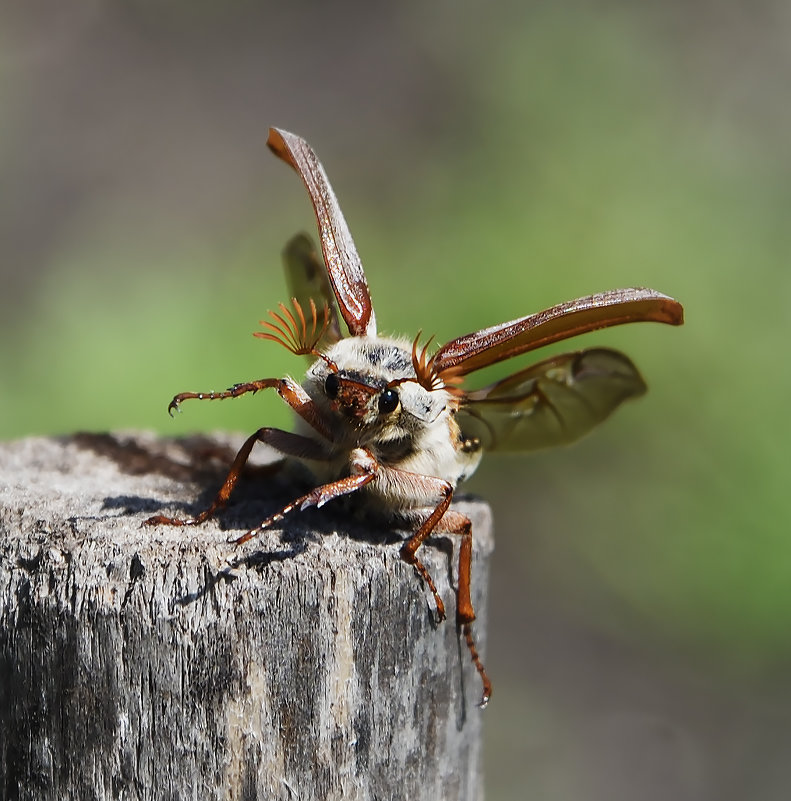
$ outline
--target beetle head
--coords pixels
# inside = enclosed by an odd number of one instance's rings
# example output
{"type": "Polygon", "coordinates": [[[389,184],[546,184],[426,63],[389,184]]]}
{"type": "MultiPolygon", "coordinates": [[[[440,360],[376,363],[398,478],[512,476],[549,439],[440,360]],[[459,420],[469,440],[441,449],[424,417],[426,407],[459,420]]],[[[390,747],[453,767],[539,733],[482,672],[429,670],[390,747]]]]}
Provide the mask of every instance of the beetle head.
{"type": "Polygon", "coordinates": [[[435,420],[447,406],[450,396],[441,389],[430,391],[419,383],[413,366],[411,345],[403,341],[381,338],[351,337],[338,341],[309,369],[304,387],[327,417],[336,423],[336,434],[345,431],[354,432],[355,441],[361,444],[409,438],[435,420]]]}

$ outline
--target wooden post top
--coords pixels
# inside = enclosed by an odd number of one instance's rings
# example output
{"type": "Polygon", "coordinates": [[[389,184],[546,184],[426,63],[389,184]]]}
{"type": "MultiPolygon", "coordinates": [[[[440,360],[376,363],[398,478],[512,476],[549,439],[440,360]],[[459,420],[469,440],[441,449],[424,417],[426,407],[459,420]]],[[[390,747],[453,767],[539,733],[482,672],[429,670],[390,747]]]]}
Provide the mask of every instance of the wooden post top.
{"type": "MultiPolygon", "coordinates": [[[[290,478],[259,465],[242,481],[230,507],[198,528],[141,527],[142,520],[163,510],[190,512],[213,496],[241,439],[226,435],[165,440],[149,434],[129,433],[27,439],[0,445],[0,732],[0,786],[18,786],[20,798],[199,798],[478,799],[482,797],[480,685],[454,622],[457,542],[441,534],[420,551],[449,610],[449,620],[437,624],[430,594],[398,553],[404,533],[371,529],[330,507],[298,515],[239,549],[227,543],[296,495],[290,478]]],[[[492,548],[490,509],[478,500],[457,504],[473,520],[473,589],[479,645],[485,645],[487,559],[492,548]]]]}

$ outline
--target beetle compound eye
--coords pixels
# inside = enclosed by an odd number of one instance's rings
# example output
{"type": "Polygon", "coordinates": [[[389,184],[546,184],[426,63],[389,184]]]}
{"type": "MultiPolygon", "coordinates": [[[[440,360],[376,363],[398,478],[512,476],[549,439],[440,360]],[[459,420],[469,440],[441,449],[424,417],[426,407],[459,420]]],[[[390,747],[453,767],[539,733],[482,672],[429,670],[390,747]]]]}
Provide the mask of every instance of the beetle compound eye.
{"type": "Polygon", "coordinates": [[[399,401],[399,396],[396,390],[392,389],[385,389],[379,397],[378,407],[381,413],[389,413],[394,411],[398,407],[399,401]]]}
{"type": "Polygon", "coordinates": [[[325,380],[324,388],[326,393],[329,398],[333,399],[337,397],[340,387],[340,382],[337,374],[331,372],[325,380]]]}

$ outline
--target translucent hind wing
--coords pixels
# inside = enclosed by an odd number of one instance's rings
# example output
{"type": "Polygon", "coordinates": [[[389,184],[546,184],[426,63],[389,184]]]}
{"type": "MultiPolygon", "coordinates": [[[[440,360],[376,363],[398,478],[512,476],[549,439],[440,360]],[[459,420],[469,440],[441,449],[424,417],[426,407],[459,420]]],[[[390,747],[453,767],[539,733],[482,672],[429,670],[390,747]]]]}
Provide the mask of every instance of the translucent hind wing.
{"type": "Polygon", "coordinates": [[[457,418],[465,438],[478,438],[485,449],[508,451],[526,451],[571,443],[583,436],[607,418],[624,400],[644,394],[646,386],[635,366],[625,355],[611,349],[596,348],[549,358],[490,386],[467,394],[457,418]]]}
{"type": "Polygon", "coordinates": [[[295,298],[302,308],[306,310],[310,308],[310,300],[313,299],[318,307],[326,306],[329,311],[329,320],[326,330],[316,346],[320,350],[339,341],[342,337],[339,323],[335,298],[323,260],[311,238],[303,232],[291,238],[282,252],[286,279],[291,297],[295,298]]]}

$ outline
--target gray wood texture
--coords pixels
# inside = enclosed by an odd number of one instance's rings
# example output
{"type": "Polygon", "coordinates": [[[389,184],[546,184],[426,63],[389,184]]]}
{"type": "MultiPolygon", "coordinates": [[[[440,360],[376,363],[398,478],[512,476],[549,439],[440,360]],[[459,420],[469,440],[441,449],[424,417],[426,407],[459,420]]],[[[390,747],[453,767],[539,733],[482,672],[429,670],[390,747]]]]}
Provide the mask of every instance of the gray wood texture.
{"type": "MultiPolygon", "coordinates": [[[[254,467],[220,518],[195,528],[141,527],[143,519],[154,513],[194,513],[210,500],[240,439],[226,436],[163,440],[151,435],[133,433],[28,439],[0,445],[0,798],[21,799],[481,799],[481,685],[454,623],[457,542],[437,536],[420,552],[448,607],[448,621],[437,625],[431,595],[397,553],[403,534],[370,529],[329,508],[302,514],[239,549],[227,542],[293,497],[295,490],[289,476],[254,467]]],[[[485,504],[473,500],[457,505],[473,518],[473,597],[479,616],[475,631],[479,646],[485,646],[486,568],[492,545],[490,512],[485,504]]]]}

